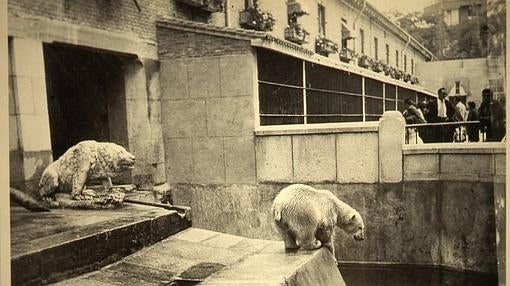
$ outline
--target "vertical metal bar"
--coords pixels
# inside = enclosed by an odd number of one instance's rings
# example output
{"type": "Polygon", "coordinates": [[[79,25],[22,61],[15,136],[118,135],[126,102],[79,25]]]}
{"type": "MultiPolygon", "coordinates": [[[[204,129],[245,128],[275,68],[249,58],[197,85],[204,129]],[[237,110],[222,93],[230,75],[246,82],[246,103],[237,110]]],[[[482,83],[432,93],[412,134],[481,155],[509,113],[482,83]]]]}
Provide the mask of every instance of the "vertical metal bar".
{"type": "Polygon", "coordinates": [[[302,74],[303,98],[303,103],[304,111],[303,109],[304,115],[304,124],[306,125],[308,120],[307,119],[307,111],[306,92],[306,67],[305,60],[302,60],[302,74]]]}
{"type": "Polygon", "coordinates": [[[362,76],[362,106],[363,122],[367,121],[366,120],[366,116],[365,99],[365,78],[366,77],[362,76]]]}
{"type": "Polygon", "coordinates": [[[383,84],[383,114],[386,110],[385,109],[385,96],[386,98],[385,87],[386,83],[384,81],[383,84]]]}
{"type": "Polygon", "coordinates": [[[398,98],[399,100],[398,93],[398,87],[399,86],[395,85],[395,110],[398,110],[398,98]]]}

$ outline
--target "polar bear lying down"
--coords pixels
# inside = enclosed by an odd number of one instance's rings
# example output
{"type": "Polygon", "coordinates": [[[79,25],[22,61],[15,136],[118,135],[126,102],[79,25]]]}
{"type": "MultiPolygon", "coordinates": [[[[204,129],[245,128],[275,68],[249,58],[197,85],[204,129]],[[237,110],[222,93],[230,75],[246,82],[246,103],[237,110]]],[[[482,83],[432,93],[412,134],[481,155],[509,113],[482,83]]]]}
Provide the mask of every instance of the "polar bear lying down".
{"type": "Polygon", "coordinates": [[[300,247],[308,250],[320,248],[322,246],[326,247],[334,254],[334,248],[332,238],[336,225],[349,234],[352,234],[355,240],[364,240],[364,225],[363,220],[357,211],[339,199],[329,191],[325,190],[318,190],[310,186],[299,184],[295,184],[282,189],[273,201],[272,212],[276,228],[284,240],[286,250],[298,249],[300,247]]]}

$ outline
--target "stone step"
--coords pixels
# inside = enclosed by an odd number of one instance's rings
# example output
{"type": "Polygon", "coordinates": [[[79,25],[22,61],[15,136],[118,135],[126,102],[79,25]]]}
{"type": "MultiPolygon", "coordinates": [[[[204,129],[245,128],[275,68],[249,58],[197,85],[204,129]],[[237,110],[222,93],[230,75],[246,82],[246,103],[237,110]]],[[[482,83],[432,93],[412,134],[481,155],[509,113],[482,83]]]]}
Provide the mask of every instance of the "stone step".
{"type": "Polygon", "coordinates": [[[97,271],[89,273],[54,284],[59,286],[76,285],[171,285],[175,286],[190,285],[286,285],[290,286],[313,285],[330,285],[341,286],[345,284],[333,258],[329,250],[305,251],[301,250],[291,253],[285,253],[283,242],[275,241],[252,239],[195,228],[189,228],[97,271]]]}
{"type": "Polygon", "coordinates": [[[12,285],[39,285],[57,281],[95,270],[118,260],[143,248],[191,226],[191,222],[176,211],[164,209],[159,207],[137,205],[126,203],[123,208],[111,210],[81,210],[55,209],[48,213],[36,213],[28,211],[20,207],[11,207],[11,273],[12,285]]]}

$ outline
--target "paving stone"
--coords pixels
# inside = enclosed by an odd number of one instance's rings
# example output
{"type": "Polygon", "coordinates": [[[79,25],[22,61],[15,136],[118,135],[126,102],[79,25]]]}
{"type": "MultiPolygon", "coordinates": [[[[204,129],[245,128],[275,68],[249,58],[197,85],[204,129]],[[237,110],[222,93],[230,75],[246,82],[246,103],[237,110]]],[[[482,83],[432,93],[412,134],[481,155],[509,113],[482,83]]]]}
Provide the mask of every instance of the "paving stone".
{"type": "Polygon", "coordinates": [[[223,248],[229,248],[240,243],[242,241],[247,239],[244,237],[221,233],[208,239],[202,242],[206,245],[214,247],[223,248]]]}
{"type": "Polygon", "coordinates": [[[216,232],[197,228],[191,228],[186,230],[185,230],[173,236],[172,239],[176,239],[191,242],[201,242],[207,240],[211,238],[220,235],[216,232]]]}

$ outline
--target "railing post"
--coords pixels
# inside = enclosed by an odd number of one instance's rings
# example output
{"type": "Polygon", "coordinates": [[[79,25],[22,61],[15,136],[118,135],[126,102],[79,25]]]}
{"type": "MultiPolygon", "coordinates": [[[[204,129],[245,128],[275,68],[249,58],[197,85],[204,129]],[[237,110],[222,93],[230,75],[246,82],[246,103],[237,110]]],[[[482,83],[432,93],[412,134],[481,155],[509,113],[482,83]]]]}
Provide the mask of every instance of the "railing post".
{"type": "Polygon", "coordinates": [[[402,115],[399,111],[386,111],[381,118],[379,122],[379,182],[384,183],[397,183],[402,181],[403,177],[403,154],[402,150],[404,142],[405,121],[402,115]]]}

